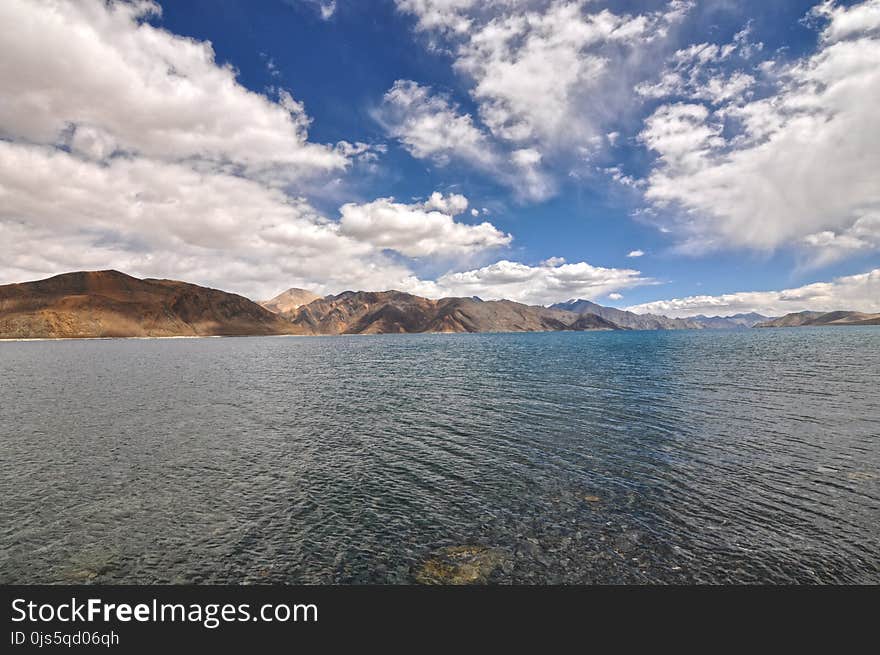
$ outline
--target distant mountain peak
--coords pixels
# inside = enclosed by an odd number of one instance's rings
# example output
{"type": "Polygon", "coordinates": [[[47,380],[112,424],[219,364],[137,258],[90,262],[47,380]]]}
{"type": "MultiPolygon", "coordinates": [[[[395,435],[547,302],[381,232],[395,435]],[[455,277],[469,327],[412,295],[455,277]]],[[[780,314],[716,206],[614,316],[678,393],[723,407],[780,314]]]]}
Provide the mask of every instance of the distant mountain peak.
{"type": "Polygon", "coordinates": [[[841,326],[866,325],[880,325],[880,313],[871,314],[853,311],[838,310],[830,312],[805,311],[790,313],[781,317],[759,323],[756,327],[766,328],[779,327],[841,326]]]}
{"type": "Polygon", "coordinates": [[[624,328],[640,330],[669,329],[732,329],[752,327],[757,323],[766,320],[767,317],[754,313],[723,317],[719,316],[711,317],[701,315],[679,318],[670,318],[662,315],[646,314],[638,314],[628,311],[600,305],[592,301],[581,299],[573,299],[566,302],[550,305],[554,308],[577,313],[591,313],[604,318],[624,328]]]}
{"type": "Polygon", "coordinates": [[[293,287],[281,293],[271,299],[258,302],[261,306],[277,314],[281,314],[287,312],[292,311],[303,305],[307,304],[322,297],[317,294],[309,290],[293,287]]]}

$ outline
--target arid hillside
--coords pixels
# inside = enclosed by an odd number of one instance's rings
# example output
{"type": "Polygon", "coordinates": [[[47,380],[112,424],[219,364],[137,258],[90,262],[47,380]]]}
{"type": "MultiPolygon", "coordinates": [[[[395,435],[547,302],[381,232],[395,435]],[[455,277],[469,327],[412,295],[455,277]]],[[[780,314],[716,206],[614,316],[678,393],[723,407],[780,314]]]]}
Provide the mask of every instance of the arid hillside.
{"type": "Polygon", "coordinates": [[[259,304],[273,313],[280,313],[289,312],[320,298],[321,296],[305,289],[295,288],[291,288],[268,300],[259,301],[259,304]]]}
{"type": "Polygon", "coordinates": [[[297,333],[297,328],[273,313],[242,296],[178,281],[134,278],[116,270],[66,273],[38,281],[0,286],[0,338],[45,338],[268,335],[297,333]]]}
{"type": "Polygon", "coordinates": [[[871,314],[852,311],[835,311],[826,313],[806,311],[788,314],[779,318],[760,323],[755,327],[800,327],[833,326],[874,325],[880,325],[880,314],[871,314]]]}
{"type": "Polygon", "coordinates": [[[293,311],[281,314],[300,329],[311,334],[360,334],[426,332],[507,332],[614,329],[620,329],[614,323],[593,315],[580,315],[562,310],[526,305],[510,301],[483,301],[471,298],[448,298],[434,300],[396,291],[380,292],[348,292],[316,300],[293,311]]]}

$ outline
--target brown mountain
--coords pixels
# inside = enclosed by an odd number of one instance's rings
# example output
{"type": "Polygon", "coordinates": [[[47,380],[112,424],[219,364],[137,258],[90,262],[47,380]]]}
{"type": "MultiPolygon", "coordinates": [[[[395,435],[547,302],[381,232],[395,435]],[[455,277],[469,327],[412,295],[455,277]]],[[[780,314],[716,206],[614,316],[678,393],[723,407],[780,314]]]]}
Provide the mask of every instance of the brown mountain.
{"type": "Polygon", "coordinates": [[[637,314],[629,311],[603,306],[587,300],[579,299],[552,305],[551,307],[581,314],[592,314],[608,320],[625,329],[638,330],[716,329],[749,328],[760,322],[769,320],[769,317],[753,313],[709,317],[700,315],[683,318],[670,318],[662,315],[646,314],[637,314]]]}
{"type": "Polygon", "coordinates": [[[431,332],[506,332],[620,329],[614,323],[593,315],[580,315],[561,310],[521,304],[506,300],[485,302],[474,298],[448,298],[433,300],[397,291],[375,292],[349,292],[316,300],[282,315],[302,331],[313,334],[357,334],[431,332]]]}
{"type": "Polygon", "coordinates": [[[321,296],[305,289],[295,288],[291,288],[269,300],[261,301],[257,303],[274,313],[280,313],[289,312],[320,298],[321,296]]]}
{"type": "Polygon", "coordinates": [[[39,338],[252,335],[296,334],[297,327],[242,296],[178,281],[135,278],[117,271],[102,271],[68,273],[38,281],[0,286],[0,338],[39,338]]]}
{"type": "Polygon", "coordinates": [[[587,300],[577,299],[562,303],[556,303],[550,307],[580,314],[587,314],[599,316],[624,328],[635,330],[663,330],[686,329],[703,329],[701,325],[687,319],[674,319],[664,316],[648,314],[637,314],[627,311],[603,306],[587,300]]]}
{"type": "Polygon", "coordinates": [[[776,319],[760,323],[755,327],[775,327],[830,326],[875,325],[880,325],[880,313],[872,314],[850,311],[837,311],[824,313],[805,311],[806,312],[791,313],[776,319]]]}

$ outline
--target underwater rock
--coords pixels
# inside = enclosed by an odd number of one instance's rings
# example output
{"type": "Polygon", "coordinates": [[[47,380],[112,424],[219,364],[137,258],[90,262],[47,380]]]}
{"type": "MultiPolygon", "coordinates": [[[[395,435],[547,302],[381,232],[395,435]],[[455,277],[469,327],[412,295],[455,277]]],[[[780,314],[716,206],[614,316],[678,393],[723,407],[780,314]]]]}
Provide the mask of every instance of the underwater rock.
{"type": "Polygon", "coordinates": [[[508,558],[508,554],[500,550],[483,546],[454,546],[438,550],[422,564],[421,568],[415,574],[415,579],[419,584],[451,585],[484,584],[491,574],[504,565],[508,558]]]}
{"type": "Polygon", "coordinates": [[[73,555],[66,566],[60,572],[61,582],[69,584],[87,584],[97,581],[115,570],[118,565],[119,553],[108,551],[97,550],[80,552],[73,555]]]}

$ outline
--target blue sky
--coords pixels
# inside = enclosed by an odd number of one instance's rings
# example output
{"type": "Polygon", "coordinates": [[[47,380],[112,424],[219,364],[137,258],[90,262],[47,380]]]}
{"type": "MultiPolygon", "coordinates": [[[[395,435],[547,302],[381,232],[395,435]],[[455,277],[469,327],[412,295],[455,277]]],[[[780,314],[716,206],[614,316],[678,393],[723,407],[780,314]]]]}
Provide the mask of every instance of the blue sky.
{"type": "Polygon", "coordinates": [[[880,2],[643,1],[502,0],[200,0],[153,3],[28,3],[10,0],[4,22],[67,44],[54,53],[12,33],[6,34],[4,85],[18,94],[0,113],[0,187],[11,201],[0,212],[0,233],[6,243],[0,283],[80,268],[119,268],[135,274],[179,278],[263,297],[296,285],[333,293],[349,288],[398,288],[431,296],[476,294],[543,304],[575,297],[673,315],[844,308],[880,311],[880,184],[877,180],[880,84],[880,2]]]}

